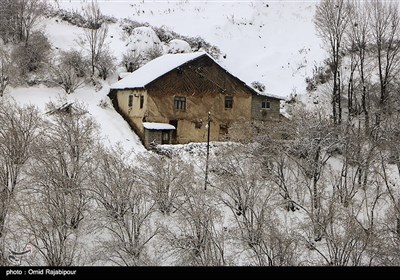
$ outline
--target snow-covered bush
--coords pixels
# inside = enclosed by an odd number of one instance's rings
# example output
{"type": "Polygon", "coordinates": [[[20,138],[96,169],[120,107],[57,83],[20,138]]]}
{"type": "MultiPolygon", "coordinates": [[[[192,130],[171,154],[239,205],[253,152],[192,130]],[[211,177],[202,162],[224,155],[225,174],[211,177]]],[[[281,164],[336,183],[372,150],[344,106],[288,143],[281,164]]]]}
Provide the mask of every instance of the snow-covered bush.
{"type": "Polygon", "coordinates": [[[29,73],[34,72],[38,70],[44,66],[48,61],[51,51],[51,45],[48,39],[44,33],[40,32],[34,32],[26,43],[22,43],[16,46],[13,50],[11,56],[13,61],[17,66],[21,76],[24,76],[29,73]]]}
{"type": "Polygon", "coordinates": [[[67,94],[71,94],[77,89],[83,86],[87,82],[90,63],[86,60],[84,58],[80,52],[75,50],[68,51],[62,52],[61,51],[58,61],[54,61],[49,68],[52,75],[52,79],[53,83],[62,88],[67,94]]]}
{"type": "Polygon", "coordinates": [[[62,65],[67,66],[69,66],[75,70],[77,77],[84,77],[89,76],[90,68],[89,70],[90,65],[90,62],[84,56],[82,52],[78,50],[73,49],[69,51],[62,51],[60,52],[59,61],[62,65]]]}
{"type": "MultiPolygon", "coordinates": [[[[47,17],[57,18],[63,21],[65,21],[73,25],[80,27],[87,27],[89,24],[87,20],[82,14],[81,12],[75,9],[76,10],[55,9],[49,9],[49,10],[46,14],[47,17]]],[[[115,17],[104,15],[102,15],[102,22],[107,23],[115,23],[118,21],[115,17]]]]}
{"type": "Polygon", "coordinates": [[[150,26],[149,25],[148,23],[142,23],[129,19],[125,18],[121,20],[120,26],[124,32],[125,32],[127,36],[131,36],[133,34],[133,30],[138,27],[146,26],[150,26]]]}
{"type": "Polygon", "coordinates": [[[159,38],[155,32],[151,27],[142,26],[136,28],[132,30],[132,34],[129,37],[129,44],[131,49],[138,53],[142,53],[146,52],[151,49],[156,48],[160,48],[161,46],[161,42],[159,38]]]}
{"type": "Polygon", "coordinates": [[[192,50],[190,46],[186,41],[179,39],[173,39],[168,43],[167,48],[167,53],[175,54],[176,53],[188,53],[192,52],[192,50]]]}
{"type": "Polygon", "coordinates": [[[145,56],[148,61],[150,61],[154,59],[163,55],[163,52],[161,47],[155,46],[149,49],[145,52],[145,56]]]}
{"type": "Polygon", "coordinates": [[[100,107],[103,109],[110,108],[112,108],[112,105],[110,99],[107,97],[105,97],[101,99],[98,105],[100,107]]]}
{"type": "Polygon", "coordinates": [[[136,28],[140,27],[144,27],[151,28],[155,33],[161,42],[166,44],[173,39],[179,39],[184,41],[188,43],[193,51],[205,51],[209,53],[212,57],[216,58],[216,59],[220,57],[221,53],[220,49],[216,46],[212,45],[199,36],[193,37],[181,35],[171,30],[164,26],[159,27],[153,26],[148,23],[142,23],[128,19],[124,19],[121,24],[121,27],[124,31],[128,37],[134,34],[136,28]]]}
{"type": "Polygon", "coordinates": [[[106,80],[109,75],[112,74],[115,69],[116,63],[115,64],[116,58],[110,53],[109,49],[105,49],[100,55],[97,60],[97,62],[95,66],[99,74],[99,77],[103,79],[104,80],[106,80]]]}
{"type": "Polygon", "coordinates": [[[143,58],[142,54],[139,54],[134,51],[130,50],[128,50],[122,55],[122,59],[121,63],[125,68],[127,72],[132,72],[138,69],[142,64],[143,58]]]}
{"type": "Polygon", "coordinates": [[[266,88],[264,84],[258,81],[253,81],[251,84],[251,86],[261,92],[264,92],[266,88]]]}

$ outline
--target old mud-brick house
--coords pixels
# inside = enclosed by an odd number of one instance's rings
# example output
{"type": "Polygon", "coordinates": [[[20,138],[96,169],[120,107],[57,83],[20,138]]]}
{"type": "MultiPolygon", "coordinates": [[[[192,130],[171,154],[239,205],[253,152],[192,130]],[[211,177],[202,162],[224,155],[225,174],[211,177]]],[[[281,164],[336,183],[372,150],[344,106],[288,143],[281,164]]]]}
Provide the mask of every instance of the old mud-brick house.
{"type": "Polygon", "coordinates": [[[143,141],[145,146],[149,147],[151,143],[162,144],[185,144],[191,142],[207,142],[207,126],[208,112],[211,112],[210,141],[225,140],[236,124],[240,123],[258,121],[276,121],[280,119],[280,102],[282,98],[258,91],[231,74],[217,63],[211,56],[204,52],[182,54],[169,54],[156,58],[130,74],[126,75],[120,80],[111,86],[109,96],[115,108],[120,112],[143,141]]]}

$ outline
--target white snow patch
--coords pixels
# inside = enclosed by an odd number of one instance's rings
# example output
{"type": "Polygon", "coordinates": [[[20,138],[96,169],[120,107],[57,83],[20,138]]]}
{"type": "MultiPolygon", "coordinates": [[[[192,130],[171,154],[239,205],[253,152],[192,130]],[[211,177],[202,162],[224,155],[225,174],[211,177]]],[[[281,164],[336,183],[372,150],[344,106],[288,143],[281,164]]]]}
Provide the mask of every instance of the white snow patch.
{"type": "Polygon", "coordinates": [[[176,128],[172,125],[164,123],[146,122],[144,122],[143,125],[144,128],[150,130],[175,130],[176,128]]]}
{"type": "Polygon", "coordinates": [[[8,98],[12,98],[18,105],[35,105],[44,115],[46,112],[46,104],[51,101],[56,103],[61,100],[72,103],[76,102],[80,102],[87,106],[88,113],[92,116],[99,126],[100,137],[104,145],[111,146],[118,144],[122,146],[127,151],[134,151],[140,153],[146,151],[139,138],[131,129],[126,121],[114,109],[110,104],[104,108],[99,105],[102,99],[109,100],[108,96],[109,88],[107,85],[103,85],[103,90],[96,92],[93,88],[88,86],[77,90],[75,93],[68,95],[65,94],[62,89],[56,88],[48,88],[44,86],[31,87],[27,88],[22,87],[16,88],[10,88],[8,98]]]}
{"type": "Polygon", "coordinates": [[[144,26],[143,26],[133,29],[132,35],[128,38],[128,44],[131,48],[131,52],[132,51],[136,53],[142,53],[147,51],[155,47],[161,47],[161,42],[154,30],[152,28],[144,26]]]}
{"type": "Polygon", "coordinates": [[[188,42],[185,41],[180,39],[173,39],[167,44],[166,49],[167,47],[167,53],[175,54],[178,53],[191,53],[192,51],[192,50],[188,42]]]}

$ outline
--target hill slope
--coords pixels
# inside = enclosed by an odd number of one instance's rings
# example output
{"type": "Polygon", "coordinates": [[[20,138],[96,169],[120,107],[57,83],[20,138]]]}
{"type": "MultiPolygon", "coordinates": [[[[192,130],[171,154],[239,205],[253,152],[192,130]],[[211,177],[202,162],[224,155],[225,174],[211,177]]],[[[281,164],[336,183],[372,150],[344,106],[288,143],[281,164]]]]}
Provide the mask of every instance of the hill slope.
{"type": "MultiPolygon", "coordinates": [[[[123,54],[133,41],[123,33],[120,25],[123,17],[155,26],[161,26],[185,36],[200,37],[221,49],[222,56],[219,62],[233,74],[248,83],[258,81],[265,84],[267,92],[285,97],[293,93],[301,94],[305,92],[305,77],[310,76],[314,65],[321,61],[324,54],[320,47],[320,40],[316,37],[312,21],[315,3],[311,2],[290,2],[282,1],[260,2],[240,2],[206,1],[199,2],[179,1],[166,2],[154,1],[131,2],[111,1],[98,1],[103,14],[115,17],[119,21],[109,25],[108,42],[115,57],[120,61],[123,54]]],[[[88,109],[101,125],[102,134],[107,144],[121,142],[128,148],[142,152],[143,148],[138,138],[129,128],[125,121],[111,108],[103,109],[97,105],[107,95],[110,85],[118,79],[115,72],[103,85],[102,91],[96,92],[93,87],[88,86],[65,98],[72,100],[80,100],[88,104],[88,109]]],[[[81,28],[56,18],[45,18],[40,27],[48,35],[54,50],[67,50],[79,47],[77,42],[83,33],[81,28]]],[[[57,99],[64,95],[61,89],[41,87],[10,89],[10,95],[20,103],[30,103],[42,108],[47,101],[57,99]]],[[[58,7],[70,11],[80,11],[87,1],[61,1],[58,7]]]]}
{"type": "MultiPolygon", "coordinates": [[[[314,65],[322,61],[325,52],[321,50],[319,37],[317,38],[312,20],[316,3],[308,1],[185,1],[138,1],[124,2],[111,0],[98,2],[104,14],[120,18],[127,18],[159,27],[164,26],[177,33],[193,37],[200,36],[210,43],[217,46],[226,57],[221,62],[226,68],[246,82],[259,81],[265,84],[268,92],[282,96],[287,96],[294,91],[301,93],[305,92],[305,77],[310,76],[314,65]]],[[[111,46],[116,56],[120,57],[124,45],[117,22],[111,28],[111,46]]],[[[60,5],[63,9],[81,9],[83,3],[63,1],[60,5]]],[[[62,32],[54,32],[49,26],[48,30],[51,36],[56,36],[64,43],[62,32]]]]}

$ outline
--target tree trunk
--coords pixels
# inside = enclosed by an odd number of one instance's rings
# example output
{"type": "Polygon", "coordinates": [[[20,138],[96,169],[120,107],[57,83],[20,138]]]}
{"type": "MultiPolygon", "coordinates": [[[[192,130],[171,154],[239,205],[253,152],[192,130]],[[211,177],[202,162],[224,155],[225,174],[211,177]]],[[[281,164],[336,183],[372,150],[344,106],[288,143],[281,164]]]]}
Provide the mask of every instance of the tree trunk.
{"type": "Polygon", "coordinates": [[[319,207],[319,201],[317,191],[317,185],[319,178],[319,172],[318,168],[320,155],[321,148],[319,144],[320,144],[320,139],[318,139],[317,142],[317,148],[316,153],[314,159],[314,163],[313,182],[313,205],[315,209],[318,209],[319,207]]]}

